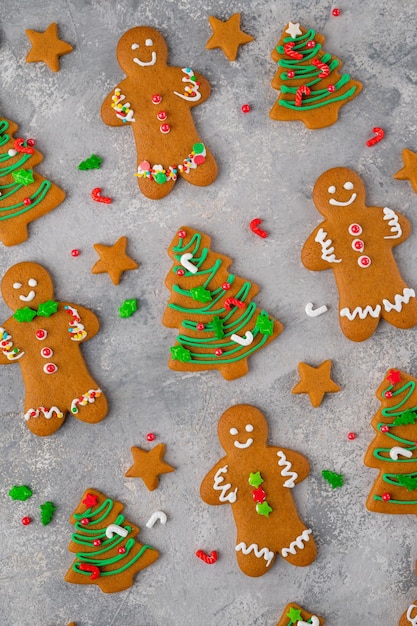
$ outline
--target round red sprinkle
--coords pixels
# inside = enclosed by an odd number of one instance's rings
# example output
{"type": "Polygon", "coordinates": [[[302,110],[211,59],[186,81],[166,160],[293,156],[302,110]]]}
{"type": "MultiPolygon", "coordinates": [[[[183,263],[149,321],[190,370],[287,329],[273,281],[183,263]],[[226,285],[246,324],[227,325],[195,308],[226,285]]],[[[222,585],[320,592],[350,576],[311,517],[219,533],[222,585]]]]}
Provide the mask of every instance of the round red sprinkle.
{"type": "Polygon", "coordinates": [[[147,441],[151,442],[155,440],[155,434],[153,433],[148,433],[146,436],[147,441]]]}
{"type": "Polygon", "coordinates": [[[126,548],[124,547],[120,547],[119,546],[118,551],[120,554],[124,554],[126,552],[126,548]]]}
{"type": "Polygon", "coordinates": [[[287,78],[292,79],[290,78],[294,78],[295,74],[295,72],[293,71],[288,71],[287,74],[287,78]]]}
{"type": "Polygon", "coordinates": [[[226,282],[224,284],[223,282],[222,289],[225,290],[229,290],[231,286],[230,283],[226,282]]]}
{"type": "Polygon", "coordinates": [[[349,440],[354,440],[356,438],[356,434],[353,432],[349,432],[347,436],[349,440]]]}
{"type": "Polygon", "coordinates": [[[26,142],[29,147],[33,147],[35,144],[35,140],[31,138],[26,141],[26,142]]]}
{"type": "Polygon", "coordinates": [[[93,541],[93,545],[97,547],[101,545],[101,543],[102,543],[100,539],[97,539],[93,541]]]}
{"type": "Polygon", "coordinates": [[[204,324],[200,323],[198,323],[196,327],[198,331],[204,330],[205,327],[204,324]]]}
{"type": "Polygon", "coordinates": [[[82,518],[81,520],[81,524],[84,525],[88,525],[89,523],[89,518],[82,518]]]}
{"type": "Polygon", "coordinates": [[[49,358],[53,353],[51,349],[48,347],[44,347],[46,348],[42,348],[41,353],[41,355],[45,358],[49,358]]]}
{"type": "Polygon", "coordinates": [[[170,132],[171,128],[169,124],[165,123],[160,126],[160,131],[164,134],[168,134],[170,132]]]}
{"type": "Polygon", "coordinates": [[[161,121],[163,121],[167,119],[167,115],[165,111],[159,111],[157,115],[157,119],[161,121]]]}
{"type": "Polygon", "coordinates": [[[158,94],[154,94],[152,97],[152,101],[154,104],[158,104],[162,101],[162,97],[158,94]]]}
{"type": "Polygon", "coordinates": [[[71,255],[74,257],[78,257],[80,253],[80,250],[78,249],[75,249],[71,250],[71,255]]]}
{"type": "Polygon", "coordinates": [[[387,425],[383,425],[382,427],[381,425],[380,431],[384,433],[388,432],[389,431],[389,427],[387,425]]]}
{"type": "Polygon", "coordinates": [[[334,8],[332,11],[332,15],[336,17],[339,16],[340,16],[341,12],[339,8],[334,8]]]}
{"type": "Polygon", "coordinates": [[[26,206],[30,205],[32,202],[32,200],[28,197],[27,197],[23,199],[23,204],[26,206]]]}
{"type": "Polygon", "coordinates": [[[32,521],[30,517],[26,516],[22,518],[21,523],[26,526],[27,524],[28,526],[31,522],[32,521]]]}
{"type": "Polygon", "coordinates": [[[335,86],[333,85],[329,85],[327,88],[327,90],[331,93],[333,93],[335,90],[335,86]]]}
{"type": "Polygon", "coordinates": [[[316,44],[315,43],[314,41],[309,41],[308,43],[307,41],[306,47],[309,48],[314,48],[316,44]]]}
{"type": "Polygon", "coordinates": [[[182,276],[185,274],[185,270],[181,268],[177,270],[177,275],[182,276]]]}
{"type": "Polygon", "coordinates": [[[385,397],[389,399],[390,398],[393,396],[393,392],[391,391],[386,391],[384,395],[385,395],[385,397]]]}
{"type": "Polygon", "coordinates": [[[182,230],[178,232],[178,237],[181,238],[185,238],[186,236],[186,231],[184,230],[182,230]]]}
{"type": "Polygon", "coordinates": [[[242,105],[241,109],[243,113],[247,113],[250,112],[251,108],[249,104],[246,104],[242,105]]]}
{"type": "Polygon", "coordinates": [[[51,363],[44,365],[44,371],[46,371],[48,373],[55,373],[57,370],[58,369],[56,365],[52,363],[51,363]]]}
{"type": "Polygon", "coordinates": [[[219,348],[215,350],[215,355],[217,356],[221,356],[223,354],[223,350],[219,348]]]}
{"type": "Polygon", "coordinates": [[[391,501],[391,495],[388,493],[384,493],[382,496],[382,500],[385,502],[389,501],[390,499],[391,501]]]}

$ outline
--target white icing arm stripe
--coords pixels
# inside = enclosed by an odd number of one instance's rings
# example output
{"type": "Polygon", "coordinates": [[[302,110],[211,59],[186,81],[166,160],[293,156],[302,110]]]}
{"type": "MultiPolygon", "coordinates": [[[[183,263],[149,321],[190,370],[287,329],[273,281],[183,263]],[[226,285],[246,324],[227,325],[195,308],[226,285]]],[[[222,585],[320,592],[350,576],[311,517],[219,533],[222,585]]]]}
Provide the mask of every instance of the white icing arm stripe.
{"type": "Polygon", "coordinates": [[[189,83],[193,86],[191,87],[185,87],[184,90],[186,93],[184,94],[174,91],[174,94],[187,101],[197,101],[201,99],[201,94],[199,91],[199,85],[194,79],[193,81],[191,77],[195,75],[191,68],[183,68],[182,71],[187,76],[182,78],[182,82],[189,83]]]}
{"type": "Polygon", "coordinates": [[[245,542],[241,541],[235,548],[236,552],[241,551],[245,555],[249,555],[252,551],[256,557],[259,558],[263,557],[267,561],[266,566],[267,568],[271,562],[274,557],[275,553],[266,547],[259,549],[259,546],[256,544],[250,544],[248,547],[245,542]]]}
{"type": "Polygon", "coordinates": [[[221,492],[218,499],[222,502],[227,502],[234,503],[236,500],[236,495],[238,488],[236,487],[233,492],[227,493],[233,486],[229,483],[223,485],[220,484],[224,482],[224,477],[220,475],[227,473],[228,465],[218,469],[214,477],[213,489],[221,492]]]}
{"type": "Polygon", "coordinates": [[[281,471],[281,475],[285,477],[287,476],[289,477],[285,482],[283,486],[289,488],[293,488],[295,485],[295,481],[298,477],[297,473],[293,471],[289,471],[293,465],[288,461],[287,461],[285,453],[282,451],[278,451],[277,456],[279,457],[278,464],[280,467],[284,466],[281,471]]]}
{"type": "Polygon", "coordinates": [[[361,319],[365,319],[369,315],[374,318],[380,317],[381,307],[378,303],[373,309],[369,304],[364,308],[358,306],[352,312],[348,307],[344,307],[344,308],[340,310],[340,317],[347,317],[352,322],[357,316],[361,319]]]}
{"type": "Polygon", "coordinates": [[[402,294],[396,294],[394,297],[395,302],[394,304],[387,299],[383,299],[383,303],[384,309],[388,312],[394,310],[398,312],[402,311],[402,304],[408,304],[411,298],[415,297],[415,292],[413,289],[405,287],[402,294]]]}
{"type": "Polygon", "coordinates": [[[401,446],[395,446],[390,449],[389,455],[392,460],[397,461],[399,456],[402,456],[407,458],[411,458],[413,455],[413,451],[409,449],[402,448],[401,446]]]}
{"type": "Polygon", "coordinates": [[[297,549],[304,549],[304,543],[308,542],[310,538],[312,531],[311,529],[305,529],[302,534],[297,537],[293,542],[291,542],[289,548],[282,548],[281,553],[282,557],[286,558],[289,554],[296,555],[297,549]]]}
{"type": "Polygon", "coordinates": [[[388,224],[390,227],[391,232],[396,233],[393,235],[384,237],[384,239],[396,239],[401,237],[402,231],[397,214],[391,209],[387,207],[383,208],[384,216],[383,220],[388,220],[388,224]]]}
{"type": "Polygon", "coordinates": [[[334,248],[332,245],[332,239],[326,239],[328,233],[322,228],[320,228],[314,240],[321,245],[322,253],[321,258],[326,261],[330,263],[340,263],[343,259],[337,259],[334,253],[334,248]]]}
{"type": "Polygon", "coordinates": [[[36,409],[31,408],[24,414],[24,418],[27,422],[31,418],[37,418],[43,414],[44,418],[50,420],[55,414],[57,418],[63,418],[63,412],[58,409],[60,408],[54,406],[47,410],[45,407],[40,407],[36,409]]]}
{"type": "Polygon", "coordinates": [[[411,613],[414,608],[416,608],[417,610],[417,606],[413,604],[408,607],[408,608],[406,616],[408,621],[410,622],[411,626],[417,626],[417,616],[413,618],[411,617],[411,613]]]}

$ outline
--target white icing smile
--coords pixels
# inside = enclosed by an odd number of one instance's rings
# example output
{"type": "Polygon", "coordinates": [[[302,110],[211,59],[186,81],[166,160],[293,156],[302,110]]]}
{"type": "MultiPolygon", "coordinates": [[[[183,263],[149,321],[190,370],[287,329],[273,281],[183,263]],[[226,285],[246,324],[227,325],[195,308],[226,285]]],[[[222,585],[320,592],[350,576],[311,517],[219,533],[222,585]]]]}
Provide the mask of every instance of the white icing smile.
{"type": "Polygon", "coordinates": [[[28,294],[27,296],[23,295],[19,295],[19,299],[24,302],[28,302],[32,301],[35,297],[36,294],[34,290],[31,290],[28,294]]]}
{"type": "Polygon", "coordinates": [[[353,193],[348,201],[344,202],[340,201],[338,201],[332,198],[329,200],[329,204],[333,205],[334,206],[348,206],[354,202],[357,196],[357,194],[355,193],[353,193]]]}
{"type": "MultiPolygon", "coordinates": [[[[24,295],[19,295],[19,299],[24,302],[28,302],[32,301],[35,297],[36,293],[32,288],[26,296],[24,295]]],[[[36,287],[37,285],[37,280],[33,278],[29,278],[28,283],[29,287],[36,287]]],[[[13,285],[13,289],[18,289],[22,288],[23,284],[19,282],[15,282],[13,285]]]]}
{"type": "Polygon", "coordinates": [[[135,57],[133,59],[134,62],[140,66],[144,67],[145,66],[151,66],[155,64],[156,62],[157,56],[155,51],[153,51],[151,56],[151,60],[147,62],[145,61],[141,61],[139,58],[135,57]]]}
{"type": "Polygon", "coordinates": [[[240,449],[245,449],[251,446],[253,442],[253,440],[252,438],[248,438],[246,442],[244,443],[237,441],[234,442],[234,446],[240,449]]]}

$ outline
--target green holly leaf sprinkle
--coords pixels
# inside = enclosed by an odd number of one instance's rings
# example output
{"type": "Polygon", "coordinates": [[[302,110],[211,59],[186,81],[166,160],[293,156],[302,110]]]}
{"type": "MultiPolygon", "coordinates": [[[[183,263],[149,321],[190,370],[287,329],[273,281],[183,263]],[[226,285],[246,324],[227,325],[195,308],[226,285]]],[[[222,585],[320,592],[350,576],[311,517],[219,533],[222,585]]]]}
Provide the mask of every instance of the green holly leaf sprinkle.
{"type": "Polygon", "coordinates": [[[102,161],[102,159],[98,156],[94,154],[91,155],[91,156],[84,161],[83,161],[78,165],[78,169],[81,170],[99,169],[101,165],[102,161]]]}
{"type": "Polygon", "coordinates": [[[191,353],[190,351],[179,345],[180,346],[176,346],[170,347],[170,349],[171,355],[173,360],[178,360],[184,363],[188,362],[192,360],[191,353]]]}
{"type": "Polygon", "coordinates": [[[192,298],[197,301],[204,303],[208,303],[212,300],[212,296],[210,291],[201,286],[195,288],[191,288],[190,291],[192,298]]]}
{"type": "Polygon", "coordinates": [[[264,481],[259,471],[255,473],[250,473],[250,475],[248,481],[250,485],[256,488],[258,488],[264,481]]]}
{"type": "Polygon", "coordinates": [[[17,486],[13,486],[13,487],[8,493],[9,496],[14,500],[24,501],[31,497],[32,495],[32,490],[28,487],[24,485],[21,485],[17,486]]]}
{"type": "Polygon", "coordinates": [[[119,312],[120,318],[127,318],[131,316],[136,310],[137,312],[137,301],[134,297],[133,299],[129,299],[125,300],[119,309],[119,312]]]}
{"type": "Polygon", "coordinates": [[[268,517],[272,510],[267,501],[265,500],[264,502],[256,504],[256,512],[261,515],[268,517]]]}
{"type": "Polygon", "coordinates": [[[398,426],[403,425],[414,424],[417,418],[417,414],[410,409],[408,409],[406,410],[396,417],[392,424],[392,426],[398,426]]]}
{"type": "Polygon", "coordinates": [[[417,489],[417,478],[416,476],[404,475],[396,475],[396,479],[397,479],[399,485],[406,488],[408,491],[412,491],[417,489]]]}
{"type": "Polygon", "coordinates": [[[17,309],[13,315],[14,318],[19,322],[29,322],[33,320],[36,316],[36,311],[27,306],[17,309]]]}
{"type": "Polygon", "coordinates": [[[19,169],[14,172],[12,172],[12,176],[15,181],[16,182],[25,186],[27,186],[33,183],[35,179],[34,180],[33,172],[30,170],[19,169]]]}
{"type": "Polygon", "coordinates": [[[212,317],[211,326],[216,338],[219,339],[223,338],[224,336],[223,322],[220,317],[216,316],[212,317]]]}
{"type": "Polygon", "coordinates": [[[332,489],[339,488],[343,486],[344,482],[343,475],[327,470],[322,470],[322,475],[325,480],[331,485],[332,489]]]}
{"type": "Polygon", "coordinates": [[[273,320],[270,319],[267,315],[262,313],[263,314],[258,315],[256,322],[256,326],[261,334],[268,335],[266,336],[271,336],[273,333],[273,320]]]}
{"type": "Polygon", "coordinates": [[[52,520],[56,507],[52,502],[48,501],[43,504],[40,505],[41,522],[44,526],[50,523],[52,520]]]}
{"type": "Polygon", "coordinates": [[[286,615],[290,619],[292,624],[296,624],[298,621],[302,621],[302,617],[301,612],[300,610],[295,608],[296,607],[291,607],[289,611],[286,615]]]}
{"type": "Polygon", "coordinates": [[[40,316],[48,317],[57,312],[58,306],[58,302],[56,302],[52,300],[48,300],[40,304],[37,310],[37,315],[40,316]]]}

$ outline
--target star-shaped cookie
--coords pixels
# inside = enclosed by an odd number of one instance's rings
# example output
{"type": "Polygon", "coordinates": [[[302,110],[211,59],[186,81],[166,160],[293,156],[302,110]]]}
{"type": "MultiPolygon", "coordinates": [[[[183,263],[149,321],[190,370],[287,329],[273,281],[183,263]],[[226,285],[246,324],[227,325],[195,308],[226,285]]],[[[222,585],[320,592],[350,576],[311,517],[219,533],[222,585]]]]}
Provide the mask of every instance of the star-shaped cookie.
{"type": "Polygon", "coordinates": [[[123,236],[116,243],[111,246],[109,246],[102,244],[94,244],[93,246],[100,258],[91,269],[92,274],[96,274],[108,272],[113,284],[118,285],[122,274],[126,271],[136,269],[139,267],[138,263],[128,256],[126,250],[128,241],[127,237],[123,236]]]}
{"type": "Polygon", "coordinates": [[[226,57],[231,61],[235,60],[237,55],[239,46],[251,42],[254,38],[244,32],[240,29],[240,14],[235,12],[227,21],[222,21],[212,16],[209,16],[210,25],[213,31],[213,34],[206,44],[206,49],[221,48],[226,57]]]}
{"type": "Polygon", "coordinates": [[[298,370],[301,380],[292,390],[292,394],[299,394],[304,393],[308,394],[313,407],[319,407],[326,393],[334,393],[340,391],[341,387],[332,380],[330,374],[332,364],[332,360],[327,360],[318,366],[314,367],[302,362],[298,364],[298,370]]]}
{"type": "Polygon", "coordinates": [[[32,47],[26,58],[26,62],[30,63],[35,62],[44,62],[52,71],[57,72],[61,69],[59,59],[62,56],[72,52],[73,48],[70,44],[58,38],[58,25],[52,22],[44,32],[40,32],[32,30],[25,30],[26,34],[32,45],[32,47]]]}
{"type": "Polygon", "coordinates": [[[402,152],[402,156],[404,164],[403,168],[395,173],[393,177],[398,180],[409,180],[412,186],[415,193],[417,193],[417,154],[409,149],[404,149],[402,152]]]}
{"type": "Polygon", "coordinates": [[[148,489],[151,491],[157,488],[159,484],[159,475],[175,471],[176,470],[162,459],[165,453],[165,444],[162,443],[157,445],[151,451],[146,451],[138,447],[132,447],[131,451],[134,463],[124,475],[128,477],[138,477],[142,479],[148,489]]]}

